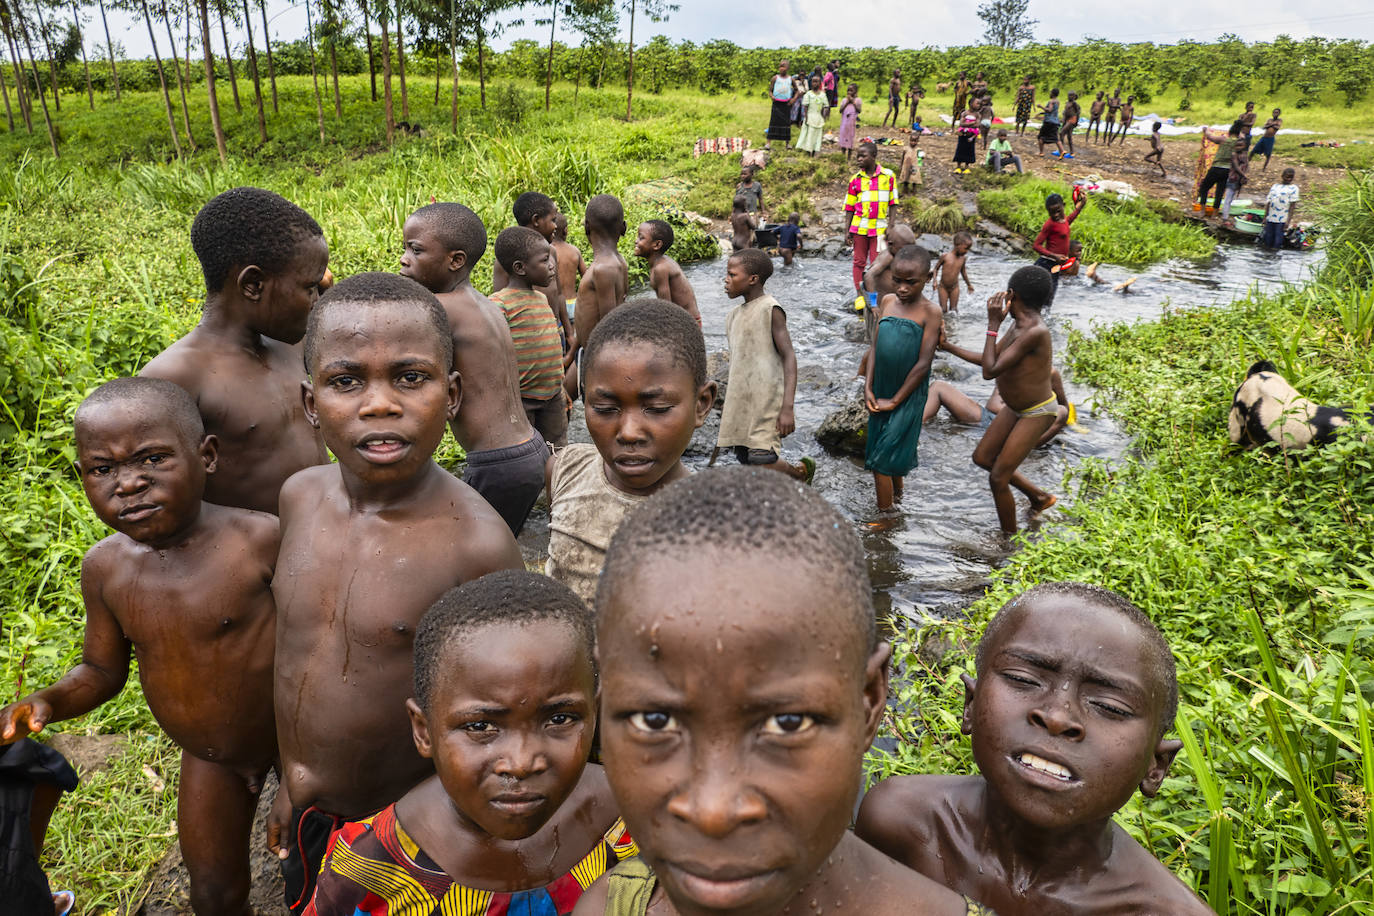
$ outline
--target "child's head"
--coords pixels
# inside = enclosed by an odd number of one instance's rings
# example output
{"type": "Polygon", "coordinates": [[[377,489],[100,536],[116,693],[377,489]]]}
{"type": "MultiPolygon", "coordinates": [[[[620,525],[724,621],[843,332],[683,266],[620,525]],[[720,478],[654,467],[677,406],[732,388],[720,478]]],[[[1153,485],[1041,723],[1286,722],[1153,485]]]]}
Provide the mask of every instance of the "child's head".
{"type": "Polygon", "coordinates": [[[910,304],[919,300],[925,287],[929,282],[931,274],[931,254],[922,246],[915,244],[907,244],[899,249],[893,258],[890,274],[895,294],[900,301],[910,304]]]}
{"type": "Polygon", "coordinates": [[[748,184],[753,181],[755,173],[754,167],[751,165],[745,165],[741,167],[740,176],[740,184],[748,184]]]}
{"type": "Polygon", "coordinates": [[[1082,242],[1076,239],[1072,239],[1069,244],[1069,251],[1071,256],[1076,257],[1080,255],[1082,248],[1082,242]]]}
{"type": "Polygon", "coordinates": [[[1096,97],[1098,100],[1102,100],[1104,98],[1105,92],[1103,91],[1098,91],[1096,97]]]}
{"type": "Polygon", "coordinates": [[[851,82],[847,84],[846,90],[847,96],[853,97],[857,95],[859,87],[856,83],[851,82]]]}
{"type": "Polygon", "coordinates": [[[885,235],[885,239],[888,250],[898,252],[909,245],[915,244],[916,240],[915,234],[911,226],[905,223],[891,223],[888,228],[885,235]]]}
{"type": "Polygon", "coordinates": [[[1244,125],[1239,120],[1235,120],[1228,130],[1228,134],[1232,137],[1238,137],[1243,130],[1244,125]]]}
{"type": "Polygon", "coordinates": [[[1162,738],[1174,720],[1178,699],[1174,660],[1166,642],[1149,618],[1125,597],[1104,588],[1077,583],[1050,583],[1033,587],[1005,605],[988,626],[976,652],[977,681],[967,678],[963,731],[972,736],[974,757],[991,793],[1036,829],[1054,830],[1105,823],[1138,789],[1153,797],[1181,744],[1162,738]]]}
{"type": "Polygon", "coordinates": [[[318,223],[303,210],[273,192],[253,187],[239,187],[219,194],[204,205],[194,219],[191,230],[191,244],[201,264],[207,291],[212,297],[226,290],[247,304],[246,321],[257,333],[294,345],[304,336],[307,315],[317,296],[328,264],[328,246],[318,223]]]}
{"type": "Polygon", "coordinates": [[[1163,126],[1161,121],[1154,121],[1152,127],[1152,132],[1159,132],[1163,126]]]}
{"type": "Polygon", "coordinates": [[[459,379],[453,368],[453,337],[446,313],[436,297],[417,282],[391,273],[373,272],[346,278],[328,291],[311,312],[304,345],[308,381],[303,384],[306,418],[321,431],[326,445],[336,457],[345,478],[378,484],[405,482],[426,468],[459,404],[459,379]]]}
{"type": "Polygon", "coordinates": [[[1281,174],[1281,179],[1282,183],[1287,184],[1293,183],[1296,174],[1294,168],[1288,167],[1290,168],[1285,168],[1281,174]]]}
{"type": "Polygon", "coordinates": [[[511,278],[519,277],[531,288],[544,286],[550,282],[555,270],[552,248],[546,239],[536,230],[525,227],[511,227],[502,231],[498,236],[494,247],[496,259],[511,278]]]}
{"type": "Polygon", "coordinates": [[[855,163],[862,170],[866,171],[877,166],[877,157],[876,144],[871,141],[866,140],[859,143],[855,150],[855,163]]]}
{"type": "Polygon", "coordinates": [[[587,430],[603,459],[608,481],[622,492],[644,495],[659,488],[679,465],[680,459],[715,401],[716,385],[707,380],[705,347],[700,327],[683,308],[662,300],[635,301],[615,309],[599,322],[585,346],[583,392],[587,430]]]}
{"type": "Polygon", "coordinates": [[[637,256],[647,258],[654,254],[664,254],[674,241],[674,233],[671,227],[665,220],[654,219],[643,222],[638,227],[634,251],[637,256]]]}
{"type": "Polygon", "coordinates": [[[1003,128],[998,130],[997,136],[999,140],[1007,140],[1008,136],[1007,130],[1003,128]]]}
{"type": "Polygon", "coordinates": [[[555,228],[553,238],[556,241],[566,242],[567,238],[567,220],[566,215],[559,211],[555,218],[555,228]]]}
{"type": "Polygon", "coordinates": [[[1273,109],[1272,116],[1276,118],[1280,116],[1281,112],[1281,109],[1277,107],[1273,109]]]}
{"type": "Polygon", "coordinates": [[[586,207],[584,220],[585,230],[589,237],[594,235],[617,240],[627,231],[622,204],[618,198],[609,194],[599,194],[590,199],[586,207]]]}
{"type": "Polygon", "coordinates": [[[1045,204],[1048,215],[1053,220],[1061,220],[1064,218],[1065,208],[1063,197],[1057,193],[1052,193],[1046,197],[1045,204]]]}
{"type": "Polygon", "coordinates": [[[679,913],[778,913],[815,876],[846,832],[862,778],[862,760],[881,719],[886,698],[888,647],[878,642],[864,553],[851,525],[814,490],[766,468],[735,468],[697,473],[665,489],[629,517],[611,541],[597,595],[598,654],[602,664],[603,745],[609,782],[628,827],[679,913]]]}
{"type": "Polygon", "coordinates": [[[1135,96],[1129,94],[1126,101],[1127,105],[1133,104],[1135,96]]]}
{"type": "Polygon", "coordinates": [[[908,146],[914,147],[919,145],[920,136],[920,132],[916,130],[912,130],[908,136],[908,146]]]}
{"type": "Polygon", "coordinates": [[[74,421],[78,471],[88,500],[101,522],[136,541],[157,545],[173,540],[199,517],[207,475],[215,470],[217,455],[216,437],[205,435],[202,418],[193,399],[183,388],[167,380],[138,377],[114,379],[95,389],[78,407],[74,421]]]}
{"type": "Polygon", "coordinates": [[[975,243],[972,234],[966,230],[959,230],[952,236],[952,242],[955,252],[961,255],[967,253],[975,243]]]}
{"type": "Polygon", "coordinates": [[[1047,269],[1036,265],[1029,265],[1014,272],[1009,280],[1007,289],[1013,308],[1018,303],[1033,312],[1040,313],[1053,295],[1053,278],[1047,269]]]}
{"type": "Polygon", "coordinates": [[[557,205],[549,196],[536,192],[524,192],[513,203],[512,212],[518,226],[532,228],[547,240],[553,237],[559,212],[557,205]]]}
{"type": "Polygon", "coordinates": [[[424,206],[409,216],[403,227],[403,248],[400,274],[414,280],[432,292],[446,292],[469,275],[472,268],[484,254],[487,242],[486,230],[481,220],[471,209],[459,203],[441,202],[424,206]]]}
{"type": "Polygon", "coordinates": [[[1053,88],[1050,93],[1050,98],[1058,98],[1059,94],[1059,88],[1053,88]]]}
{"type": "Polygon", "coordinates": [[[819,90],[821,85],[821,76],[812,76],[810,80],[810,86],[812,90],[819,90]]]}
{"type": "Polygon", "coordinates": [[[799,226],[800,222],[800,214],[797,212],[791,212],[788,217],[788,222],[795,226],[799,226]]]}
{"type": "Polygon", "coordinates": [[[1075,91],[1070,91],[1068,94],[1068,98],[1072,101],[1078,99],[1078,93],[1075,91]]]}
{"type": "Polygon", "coordinates": [[[1255,107],[1255,102],[1251,101],[1247,101],[1245,104],[1245,110],[1247,113],[1253,111],[1255,107]]]}
{"type": "Polygon", "coordinates": [[[736,195],[732,201],[732,211],[735,213],[744,213],[748,211],[749,199],[741,195],[736,195]]]}
{"type": "Polygon", "coordinates": [[[725,281],[725,291],[728,297],[733,298],[746,295],[752,288],[760,291],[773,272],[772,260],[765,252],[756,248],[747,248],[733,253],[727,262],[727,269],[725,281]]]}
{"type": "Polygon", "coordinates": [[[592,611],[565,586],[549,578],[522,570],[497,571],[447,591],[425,614],[416,631],[414,646],[414,697],[406,702],[414,741],[421,756],[432,759],[441,785],[462,817],[493,838],[509,841],[529,837],[543,827],[576,787],[587,764],[596,724],[596,681],[592,611]]]}

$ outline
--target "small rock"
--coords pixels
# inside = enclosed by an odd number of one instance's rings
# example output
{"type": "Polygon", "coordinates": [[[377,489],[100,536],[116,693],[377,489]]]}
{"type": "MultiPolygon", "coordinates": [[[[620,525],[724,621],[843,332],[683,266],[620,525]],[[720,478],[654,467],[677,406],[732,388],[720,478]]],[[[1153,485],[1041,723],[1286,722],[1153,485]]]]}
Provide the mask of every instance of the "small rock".
{"type": "Polygon", "coordinates": [[[815,433],[816,440],[829,451],[844,455],[863,456],[865,451],[867,427],[869,415],[860,390],[851,396],[848,402],[828,415],[822,422],[815,433]]]}

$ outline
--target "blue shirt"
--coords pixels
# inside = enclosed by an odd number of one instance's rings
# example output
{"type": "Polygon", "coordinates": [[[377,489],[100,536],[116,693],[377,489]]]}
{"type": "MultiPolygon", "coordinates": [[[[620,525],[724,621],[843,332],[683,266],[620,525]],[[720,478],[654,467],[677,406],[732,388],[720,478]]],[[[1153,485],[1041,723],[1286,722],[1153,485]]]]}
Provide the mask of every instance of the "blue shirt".
{"type": "Polygon", "coordinates": [[[777,234],[780,248],[795,249],[799,247],[800,235],[800,227],[789,222],[784,224],[777,230],[777,234]]]}

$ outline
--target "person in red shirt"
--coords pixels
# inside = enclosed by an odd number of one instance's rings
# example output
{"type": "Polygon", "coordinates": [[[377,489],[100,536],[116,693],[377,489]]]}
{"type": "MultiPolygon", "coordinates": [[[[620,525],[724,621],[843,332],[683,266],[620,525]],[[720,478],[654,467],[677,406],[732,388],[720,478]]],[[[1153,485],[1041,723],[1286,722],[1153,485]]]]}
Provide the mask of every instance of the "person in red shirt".
{"type": "Polygon", "coordinates": [[[1057,193],[1048,196],[1045,201],[1048,217],[1033,243],[1033,249],[1039,256],[1035,264],[1051,272],[1052,289],[1048,305],[1053,302],[1059,279],[1059,267],[1070,259],[1070,226],[1082,211],[1086,201],[1086,195],[1076,191],[1076,205],[1073,211],[1066,216],[1064,199],[1057,193]]]}

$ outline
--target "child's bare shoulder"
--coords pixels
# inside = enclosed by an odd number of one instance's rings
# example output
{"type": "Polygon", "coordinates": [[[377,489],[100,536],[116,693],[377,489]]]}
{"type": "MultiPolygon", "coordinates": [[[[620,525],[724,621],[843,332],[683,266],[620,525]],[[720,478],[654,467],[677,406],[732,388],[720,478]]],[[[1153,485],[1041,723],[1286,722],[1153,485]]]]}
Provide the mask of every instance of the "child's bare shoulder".
{"type": "Polygon", "coordinates": [[[923,874],[906,866],[880,850],[854,836],[846,836],[832,855],[840,858],[847,878],[853,881],[857,890],[854,911],[880,916],[912,916],[916,914],[935,916],[967,916],[967,903],[960,895],[923,874]]]}
{"type": "Polygon", "coordinates": [[[283,483],[279,496],[279,504],[283,523],[293,514],[306,511],[315,506],[329,489],[340,487],[341,481],[338,465],[324,464],[309,467],[296,472],[283,483]]]}
{"type": "Polygon", "coordinates": [[[504,520],[477,491],[448,472],[439,467],[437,491],[425,509],[429,519],[454,531],[457,561],[465,571],[476,575],[502,568],[524,568],[520,552],[504,520]]]}
{"type": "Polygon", "coordinates": [[[1121,886],[1130,888],[1132,899],[1122,902],[1128,904],[1130,913],[1168,913],[1174,916],[1215,916],[1214,911],[1164,865],[1117,824],[1113,824],[1113,851],[1111,870],[1119,874],[1121,886]]]}
{"type": "Polygon", "coordinates": [[[868,792],[861,805],[855,828],[858,836],[890,855],[902,848],[927,848],[935,834],[932,828],[937,813],[947,811],[962,811],[975,802],[981,790],[981,780],[976,777],[941,775],[893,776],[881,782],[868,792]]]}

